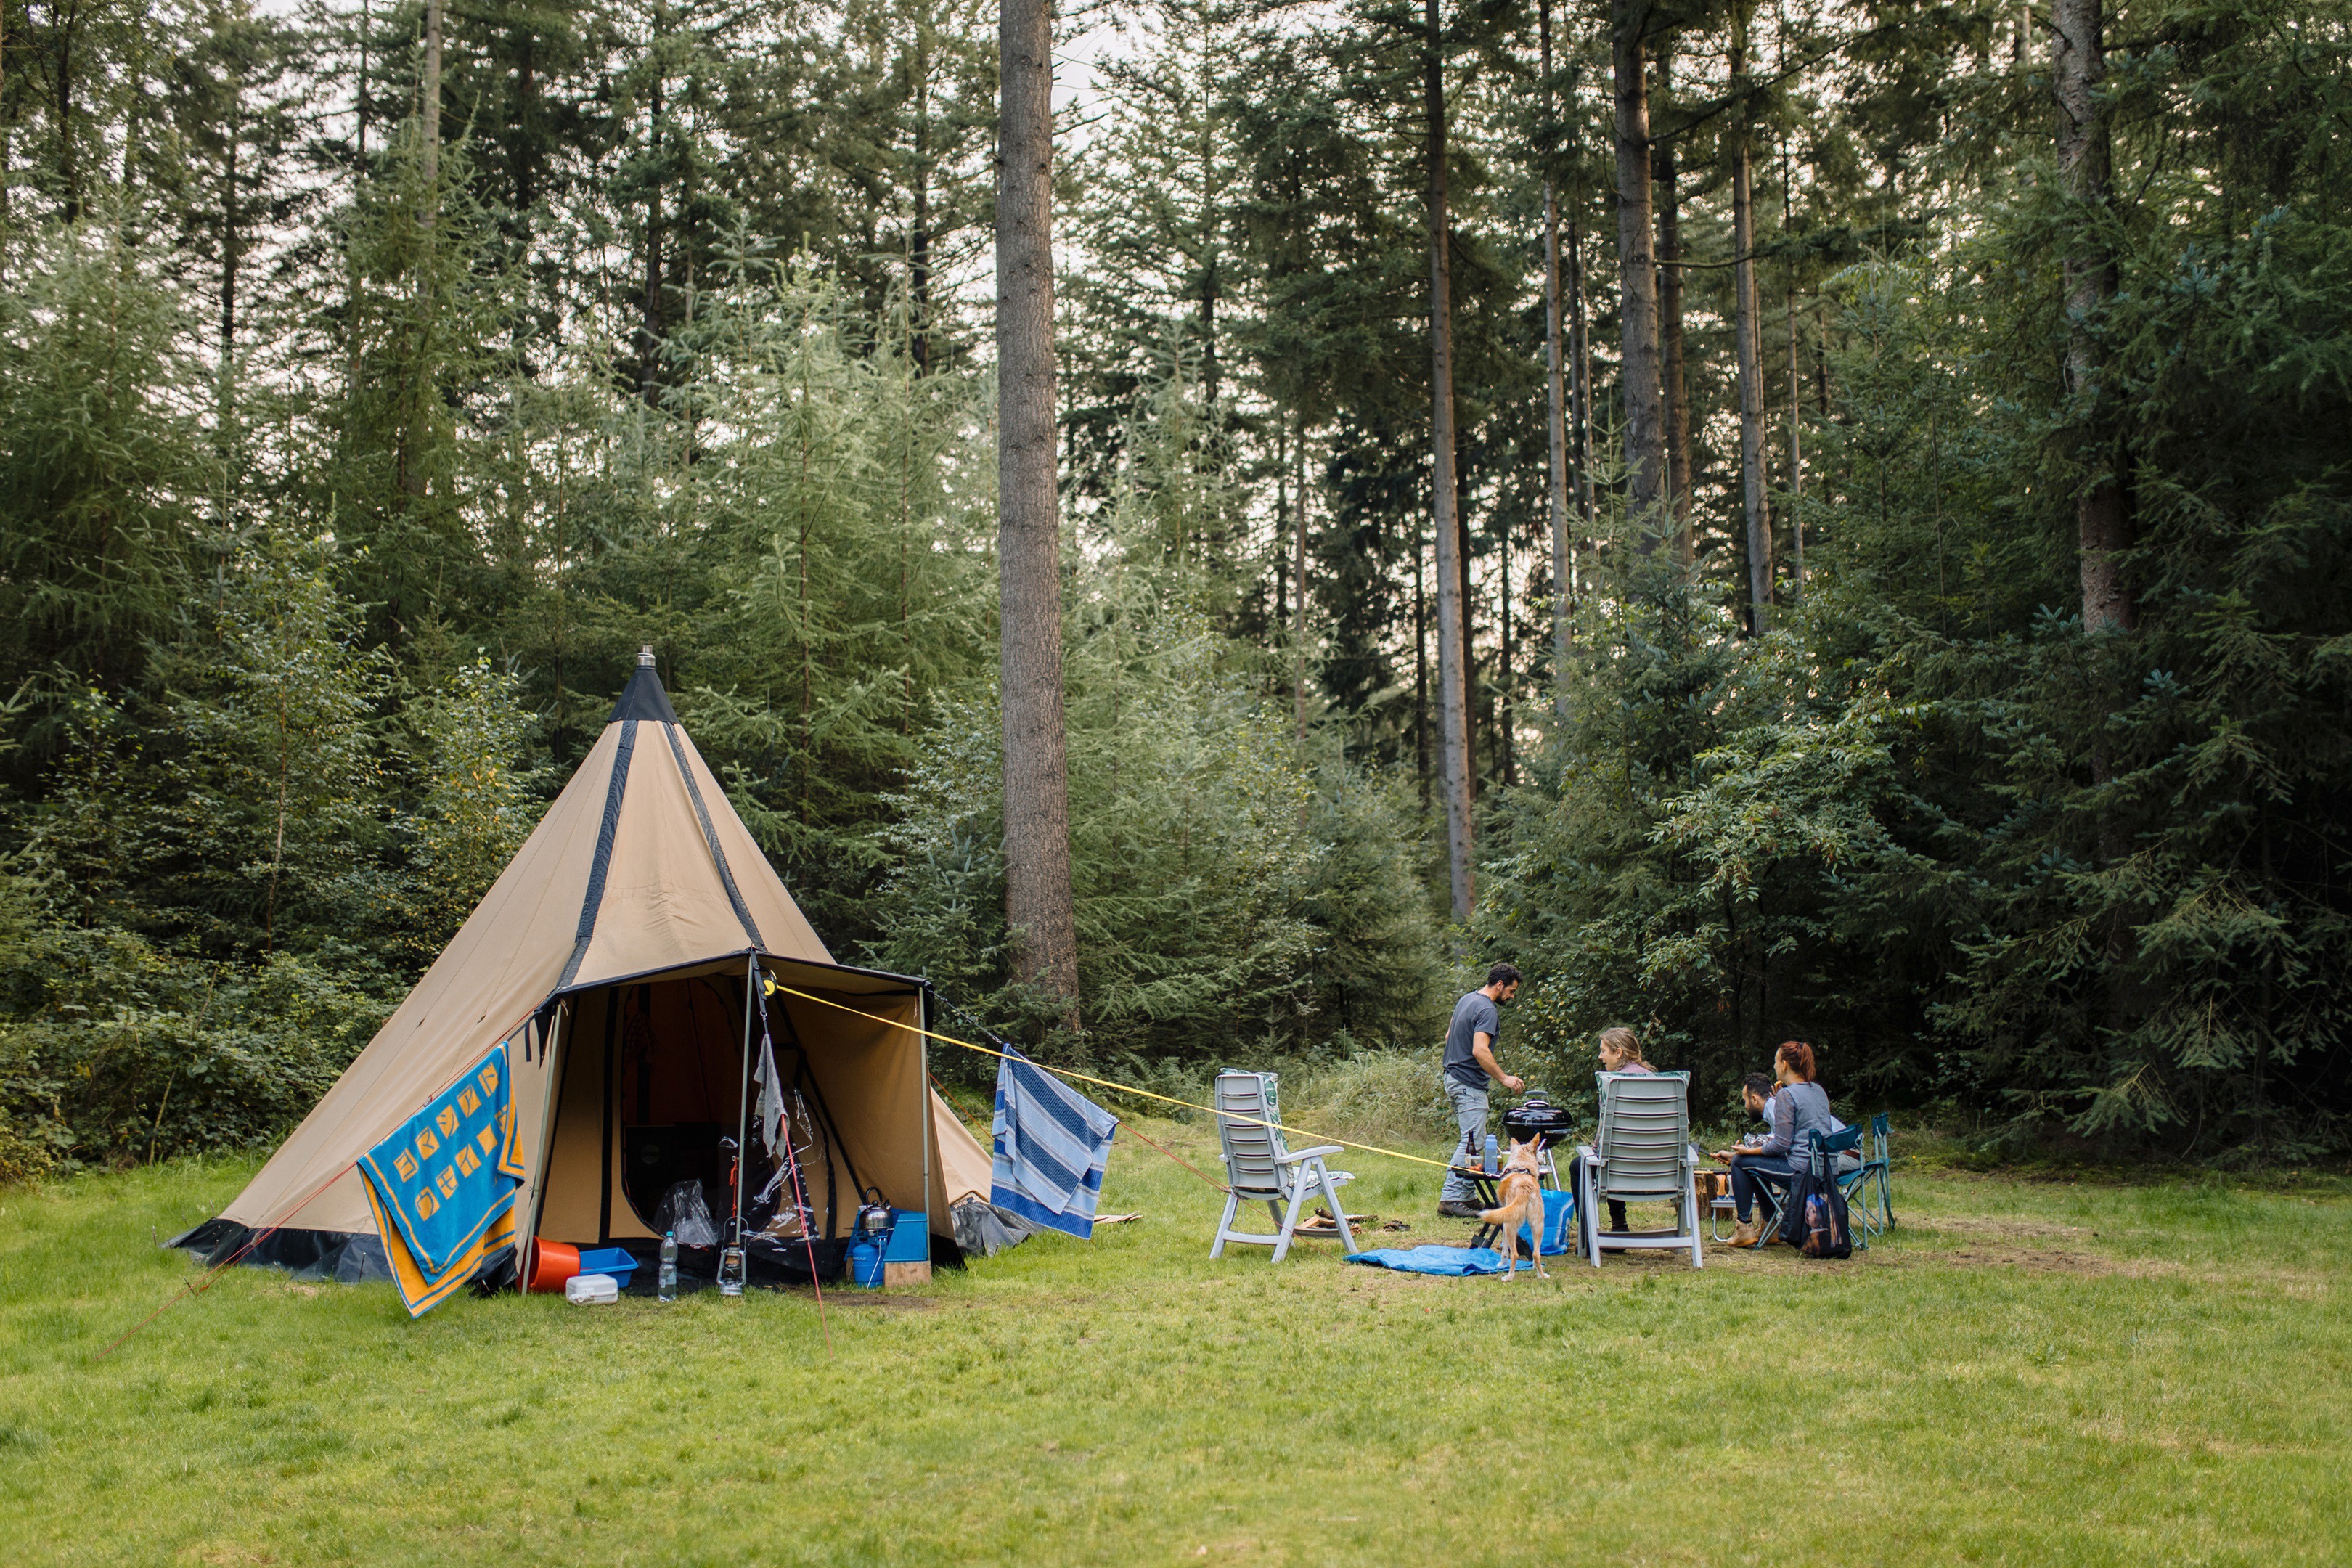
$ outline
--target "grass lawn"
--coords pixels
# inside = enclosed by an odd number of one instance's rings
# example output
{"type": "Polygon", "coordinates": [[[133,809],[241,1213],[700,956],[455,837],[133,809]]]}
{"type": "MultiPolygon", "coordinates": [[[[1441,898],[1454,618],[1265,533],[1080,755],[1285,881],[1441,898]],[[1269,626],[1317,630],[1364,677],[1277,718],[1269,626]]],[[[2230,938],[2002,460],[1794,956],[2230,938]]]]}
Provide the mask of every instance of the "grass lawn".
{"type": "MultiPolygon", "coordinates": [[[[2341,1563],[2352,1558],[2352,1320],[2344,1302],[2352,1191],[2049,1183],[1897,1170],[1898,1229],[1865,1258],[1833,1265],[1711,1249],[1703,1272],[1662,1257],[1554,1267],[1551,1281],[1412,1279],[1339,1264],[1337,1243],[1307,1243],[1278,1268],[1259,1250],[1206,1259],[1218,1197],[1192,1177],[1124,1137],[1114,1153],[1104,1208],[1146,1213],[1087,1245],[1051,1236],[913,1291],[829,1294],[831,1352],[804,1295],[571,1308],[559,1298],[458,1299],[412,1324],[388,1286],[314,1288],[240,1268],[100,1362],[98,1349],[191,1278],[185,1260],[152,1246],[234,1194],[250,1166],[185,1163],[0,1194],[0,1538],[6,1563],[2341,1563]]],[[[1357,1206],[1414,1221],[1414,1239],[1455,1240],[1420,1169],[1358,1155],[1357,1206]]],[[[1214,1140],[1197,1128],[1145,1124],[1206,1166],[1214,1140]]]]}

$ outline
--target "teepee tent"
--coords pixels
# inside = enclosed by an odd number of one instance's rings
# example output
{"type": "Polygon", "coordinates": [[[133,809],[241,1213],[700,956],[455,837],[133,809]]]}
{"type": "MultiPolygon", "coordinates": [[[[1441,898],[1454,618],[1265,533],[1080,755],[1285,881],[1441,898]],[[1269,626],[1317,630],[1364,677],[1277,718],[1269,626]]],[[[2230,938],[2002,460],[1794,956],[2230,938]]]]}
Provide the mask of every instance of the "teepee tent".
{"type": "MultiPolygon", "coordinates": [[[[404,1002],[246,1189],[220,1215],[178,1240],[207,1256],[310,1267],[348,1279],[373,1273],[374,1223],[356,1160],[503,1042],[506,1047],[518,1147],[526,1169],[516,1213],[523,1238],[599,1247],[656,1240],[655,1212],[678,1182],[699,1180],[722,1219],[731,1196],[730,1141],[741,1135],[763,1015],[817,1248],[837,1256],[861,1200],[876,1192],[895,1209],[925,1213],[932,1237],[952,1240],[950,1205],[987,1192],[989,1156],[929,1087],[925,1048],[931,998],[921,980],[836,964],[800,911],[679,724],[646,652],[590,753],[523,847],[404,1002]]],[[[743,1179],[753,1192],[765,1178],[756,1134],[743,1179]]]]}

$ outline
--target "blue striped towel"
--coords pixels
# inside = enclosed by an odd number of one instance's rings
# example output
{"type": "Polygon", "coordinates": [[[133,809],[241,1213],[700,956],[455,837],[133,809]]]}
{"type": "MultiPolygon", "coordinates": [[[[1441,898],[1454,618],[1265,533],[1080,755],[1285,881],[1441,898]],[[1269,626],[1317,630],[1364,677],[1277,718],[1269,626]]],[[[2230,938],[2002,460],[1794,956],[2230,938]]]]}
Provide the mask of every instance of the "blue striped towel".
{"type": "Polygon", "coordinates": [[[992,1130],[992,1204],[1039,1225],[1089,1240],[1117,1118],[1017,1053],[1000,1061],[992,1130]]]}

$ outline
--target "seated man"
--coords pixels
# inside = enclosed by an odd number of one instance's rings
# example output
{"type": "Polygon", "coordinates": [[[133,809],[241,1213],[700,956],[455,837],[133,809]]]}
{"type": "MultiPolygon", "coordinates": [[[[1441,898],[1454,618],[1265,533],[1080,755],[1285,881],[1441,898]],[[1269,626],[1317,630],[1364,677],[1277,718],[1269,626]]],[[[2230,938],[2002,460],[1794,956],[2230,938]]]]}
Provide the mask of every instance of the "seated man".
{"type": "Polygon", "coordinates": [[[1732,1191],[1738,1225],[1728,1245],[1744,1247],[1759,1246],[1766,1231],[1750,1218],[1759,1187],[1783,1188],[1793,1182],[1792,1152],[1803,1150],[1808,1133],[1818,1131],[1826,1138],[1833,1130],[1826,1093],[1812,1079],[1814,1062],[1811,1046],[1800,1041],[1787,1041],[1776,1051],[1775,1065],[1780,1089],[1766,1100],[1752,1076],[1743,1090],[1743,1100],[1755,1110],[1769,1113],[1769,1130],[1759,1142],[1715,1152],[1713,1158],[1730,1164],[1732,1191]]]}

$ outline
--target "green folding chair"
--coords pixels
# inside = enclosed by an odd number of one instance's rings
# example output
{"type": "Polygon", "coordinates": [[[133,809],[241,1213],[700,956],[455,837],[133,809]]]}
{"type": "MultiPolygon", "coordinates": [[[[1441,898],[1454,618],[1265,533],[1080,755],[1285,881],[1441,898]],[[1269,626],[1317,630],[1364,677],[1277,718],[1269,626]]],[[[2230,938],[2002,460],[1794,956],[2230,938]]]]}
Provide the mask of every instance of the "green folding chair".
{"type": "Polygon", "coordinates": [[[1883,1112],[1874,1116],[1869,1125],[1867,1145],[1857,1150],[1864,1154],[1863,1162],[1855,1170],[1841,1173],[1836,1180],[1848,1204],[1850,1218],[1859,1217],[1861,1229],[1857,1235],[1866,1247],[1868,1236],[1881,1234],[1894,1223],[1889,1182],[1889,1118],[1883,1112]]]}
{"type": "Polygon", "coordinates": [[[1838,1132],[1825,1137],[1817,1131],[1807,1133],[1811,1168],[1816,1177],[1829,1173],[1847,1203],[1850,1232],[1857,1247],[1867,1250],[1870,1228],[1866,1215],[1862,1227],[1853,1227],[1854,1207],[1852,1193],[1859,1186],[1862,1166],[1850,1173],[1837,1170],[1843,1156],[1849,1152],[1860,1154],[1864,1131],[1859,1127],[1850,1126],[1838,1132]]]}

